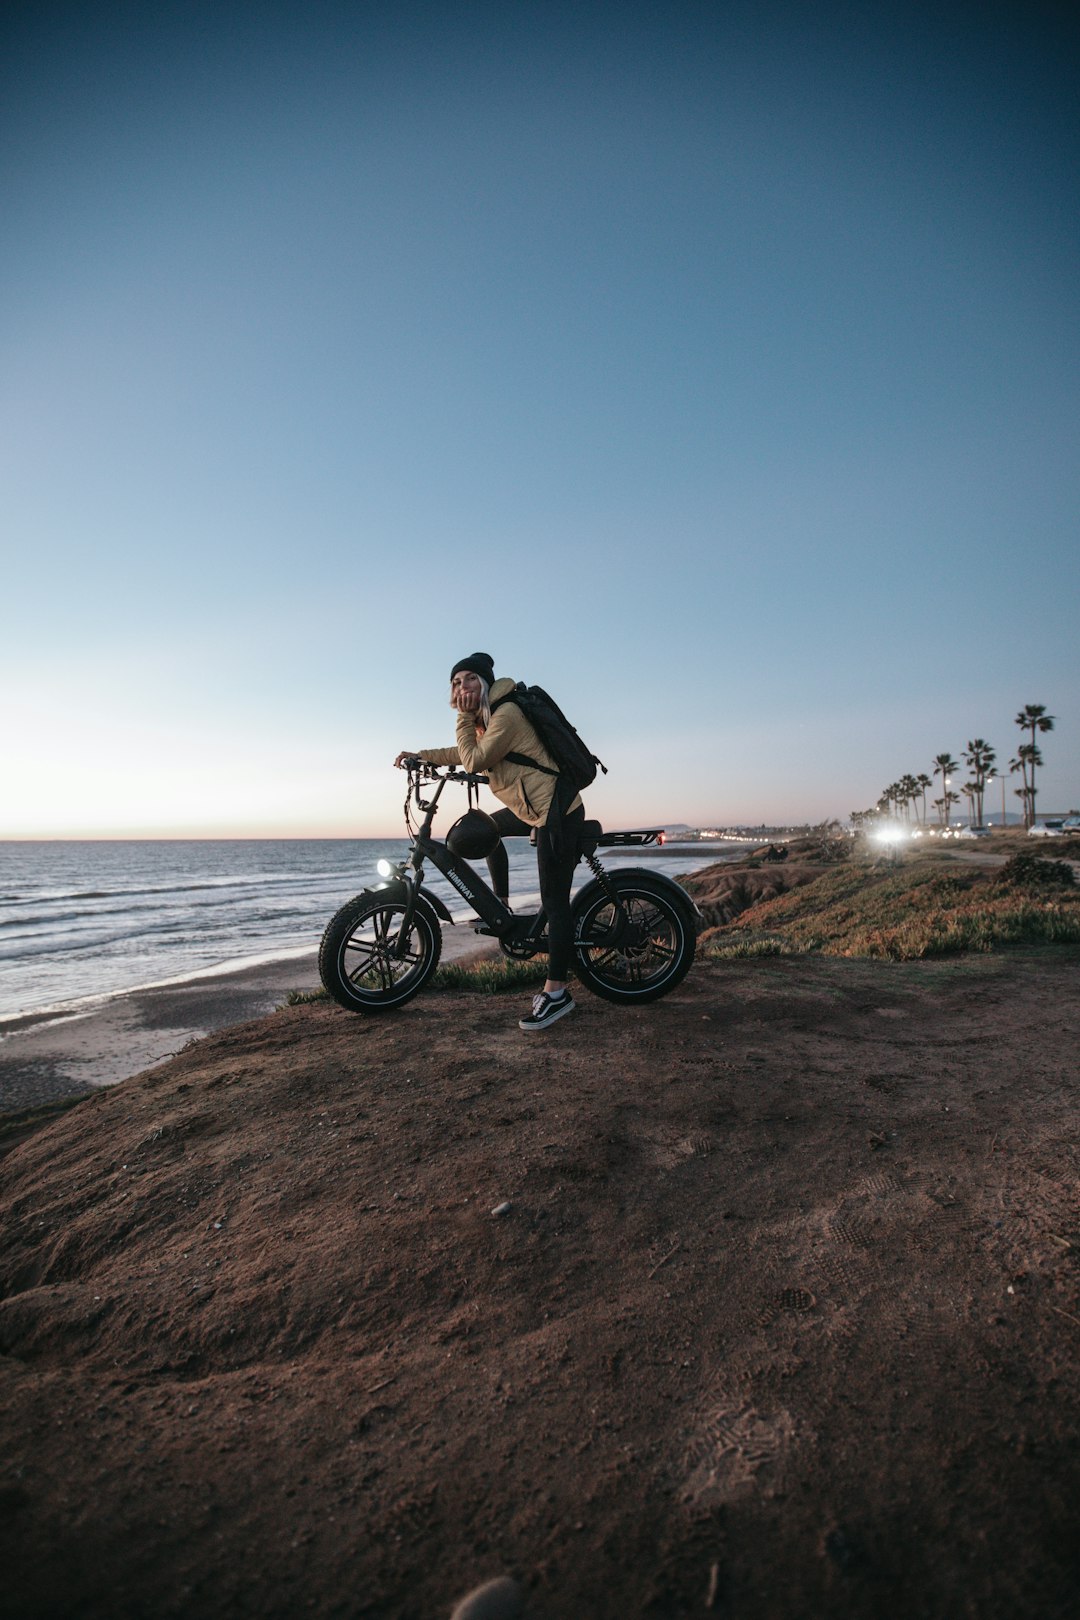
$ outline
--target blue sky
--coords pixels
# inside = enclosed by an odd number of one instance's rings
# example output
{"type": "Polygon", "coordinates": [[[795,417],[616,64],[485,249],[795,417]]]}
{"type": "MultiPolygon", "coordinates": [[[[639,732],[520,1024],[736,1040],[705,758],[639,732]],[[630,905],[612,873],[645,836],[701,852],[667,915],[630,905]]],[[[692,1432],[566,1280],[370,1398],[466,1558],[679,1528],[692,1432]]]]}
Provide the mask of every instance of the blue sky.
{"type": "Polygon", "coordinates": [[[551,688],[611,769],[588,803],[607,823],[817,820],[871,804],[885,784],[980,735],[1012,758],[1018,708],[1040,701],[1059,719],[1043,743],[1042,810],[1080,805],[1080,546],[1077,32],[1060,7],[759,4],[418,6],[5,6],[0,93],[0,384],[4,601],[0,678],[5,764],[0,836],[392,834],[401,826],[396,750],[452,740],[445,682],[457,657],[486,649],[501,672],[551,688]]]}

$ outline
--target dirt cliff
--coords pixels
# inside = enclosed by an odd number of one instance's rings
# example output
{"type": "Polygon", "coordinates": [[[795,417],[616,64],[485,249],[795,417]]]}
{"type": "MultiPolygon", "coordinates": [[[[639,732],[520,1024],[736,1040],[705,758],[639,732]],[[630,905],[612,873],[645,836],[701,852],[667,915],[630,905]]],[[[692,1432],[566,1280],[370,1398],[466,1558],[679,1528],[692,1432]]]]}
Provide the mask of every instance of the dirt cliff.
{"type": "Polygon", "coordinates": [[[518,1578],[535,1619],[696,1616],[1060,1616],[1076,1612],[1080,1307],[1076,1032],[1078,948],[908,965],[797,957],[699,966],[669,1000],[630,1012],[581,996],[580,1011],[537,1039],[519,1034],[517,999],[433,993],[387,1019],[362,1021],[328,1005],[299,1006],[207,1038],[155,1070],[94,1096],[17,1145],[0,1166],[0,1395],[6,1436],[0,1468],[0,1606],[22,1620],[328,1616],[431,1620],[494,1575],[518,1578]]]}

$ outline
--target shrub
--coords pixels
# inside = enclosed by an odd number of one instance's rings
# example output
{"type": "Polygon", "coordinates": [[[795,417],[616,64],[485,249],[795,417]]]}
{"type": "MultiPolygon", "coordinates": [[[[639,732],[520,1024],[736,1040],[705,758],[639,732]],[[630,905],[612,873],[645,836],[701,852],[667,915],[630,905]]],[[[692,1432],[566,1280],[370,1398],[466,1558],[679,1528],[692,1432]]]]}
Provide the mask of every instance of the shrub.
{"type": "Polygon", "coordinates": [[[1071,865],[1065,861],[1042,858],[1029,851],[1022,851],[1011,858],[1001,870],[998,876],[998,882],[1004,885],[1056,885],[1075,886],[1075,874],[1071,865]]]}

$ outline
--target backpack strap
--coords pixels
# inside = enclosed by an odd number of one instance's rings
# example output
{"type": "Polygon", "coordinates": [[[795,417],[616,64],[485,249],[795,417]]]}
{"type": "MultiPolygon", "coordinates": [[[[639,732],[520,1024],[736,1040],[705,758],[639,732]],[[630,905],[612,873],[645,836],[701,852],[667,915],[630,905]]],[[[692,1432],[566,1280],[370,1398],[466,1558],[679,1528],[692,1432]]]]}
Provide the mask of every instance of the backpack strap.
{"type": "Polygon", "coordinates": [[[533,768],[549,775],[556,776],[561,775],[559,771],[543,765],[538,761],[528,756],[515,752],[508,752],[504,758],[512,763],[533,768]]]}
{"type": "Polygon", "coordinates": [[[515,690],[508,693],[503,696],[490,705],[490,712],[493,714],[506,703],[513,702],[518,693],[516,687],[515,690]]]}
{"type": "MultiPolygon", "coordinates": [[[[538,770],[545,774],[558,777],[561,773],[557,770],[543,765],[532,757],[516,752],[508,752],[504,758],[512,763],[538,770]]],[[[513,703],[516,695],[516,690],[505,695],[490,706],[492,715],[506,703],[513,703]]]]}

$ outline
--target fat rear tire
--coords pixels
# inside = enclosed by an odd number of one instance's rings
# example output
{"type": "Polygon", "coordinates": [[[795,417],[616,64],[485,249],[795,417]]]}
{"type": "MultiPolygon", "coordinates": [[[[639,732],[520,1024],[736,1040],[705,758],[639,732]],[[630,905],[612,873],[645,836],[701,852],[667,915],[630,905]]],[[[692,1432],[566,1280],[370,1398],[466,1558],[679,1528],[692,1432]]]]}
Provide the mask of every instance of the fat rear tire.
{"type": "Polygon", "coordinates": [[[434,972],[441,956],[442,931],[437,916],[422,899],[416,905],[403,959],[393,953],[406,902],[367,892],[346,903],[326,926],[319,952],[319,975],[328,994],[343,1007],[355,1013],[380,1013],[402,1006],[418,993],[434,972]]]}
{"type": "Polygon", "coordinates": [[[680,983],[693,963],[696,944],[696,929],[691,908],[680,903],[667,884],[653,883],[648,872],[613,873],[609,878],[629,922],[620,935],[614,906],[599,885],[590,885],[579,897],[574,911],[575,965],[578,977],[592,993],[612,1002],[642,1004],[662,997],[680,983]]]}

